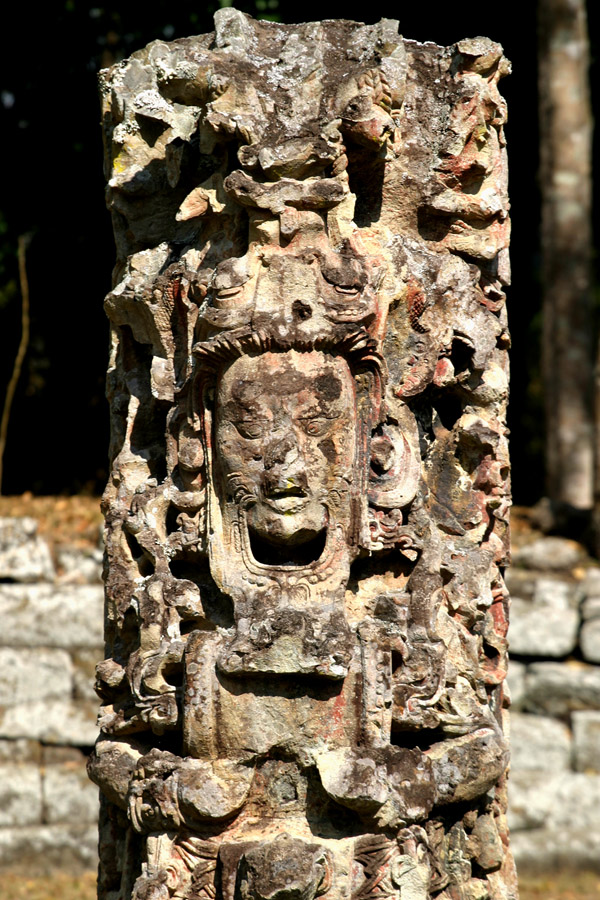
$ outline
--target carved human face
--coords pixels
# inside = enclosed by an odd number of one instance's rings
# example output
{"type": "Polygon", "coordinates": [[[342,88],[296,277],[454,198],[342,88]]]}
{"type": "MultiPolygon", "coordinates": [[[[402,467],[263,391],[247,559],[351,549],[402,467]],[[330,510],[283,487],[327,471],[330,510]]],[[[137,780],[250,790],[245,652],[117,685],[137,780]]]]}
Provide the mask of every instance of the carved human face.
{"type": "Polygon", "coordinates": [[[348,365],[343,359],[315,351],[303,353],[292,350],[284,353],[264,353],[259,356],[239,358],[227,368],[219,381],[216,400],[216,454],[226,496],[244,507],[250,537],[278,549],[285,557],[286,547],[297,547],[314,541],[325,535],[332,508],[351,481],[356,441],[355,427],[356,423],[354,384],[348,365]]]}

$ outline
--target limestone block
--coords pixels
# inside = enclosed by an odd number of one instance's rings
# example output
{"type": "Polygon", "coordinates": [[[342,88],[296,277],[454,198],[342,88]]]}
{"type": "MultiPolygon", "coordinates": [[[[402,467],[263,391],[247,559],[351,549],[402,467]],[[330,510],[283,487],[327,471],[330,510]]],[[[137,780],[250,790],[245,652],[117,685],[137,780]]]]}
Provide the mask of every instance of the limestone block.
{"type": "Polygon", "coordinates": [[[545,770],[551,772],[569,769],[571,761],[571,734],[567,726],[555,719],[547,717],[513,712],[510,717],[511,773],[522,770],[545,770]]]}
{"type": "Polygon", "coordinates": [[[103,655],[102,648],[98,647],[93,649],[84,649],[73,651],[72,655],[74,688],[74,698],[77,699],[97,701],[97,695],[94,690],[95,674],[95,668],[97,663],[101,660],[103,655]]]}
{"type": "Polygon", "coordinates": [[[70,745],[56,745],[48,744],[43,746],[42,751],[42,763],[44,767],[53,766],[66,766],[71,770],[76,770],[86,765],[87,756],[86,752],[78,747],[70,745]]]}
{"type": "Polygon", "coordinates": [[[508,796],[509,805],[508,810],[509,827],[512,833],[520,831],[541,828],[544,824],[551,803],[554,797],[554,784],[548,773],[539,771],[526,771],[512,771],[509,779],[508,796]]]}
{"type": "Polygon", "coordinates": [[[55,570],[47,543],[37,535],[37,521],[29,517],[0,517],[0,579],[4,581],[26,582],[53,581],[55,576],[55,570]]]}
{"type": "Polygon", "coordinates": [[[600,775],[590,775],[582,773],[564,773],[552,777],[557,782],[554,791],[554,799],[547,820],[548,827],[554,826],[566,830],[574,828],[583,828],[600,833],[600,775]]]}
{"type": "Polygon", "coordinates": [[[520,770],[511,774],[509,789],[509,825],[512,832],[544,827],[568,829],[575,828],[586,828],[600,833],[600,775],[591,775],[566,771],[557,773],[545,771],[520,770]]]}
{"type": "Polygon", "coordinates": [[[99,586],[66,586],[1,584],[0,589],[0,619],[2,626],[0,633],[0,645],[8,646],[85,647],[101,647],[103,639],[103,589],[99,586]]]}
{"type": "Polygon", "coordinates": [[[73,688],[72,665],[71,658],[65,650],[41,648],[33,649],[0,647],[0,706],[9,707],[36,700],[60,698],[65,700],[71,697],[73,688]]]}
{"type": "Polygon", "coordinates": [[[44,821],[49,824],[58,823],[96,823],[98,816],[98,789],[88,780],[84,758],[78,763],[73,761],[46,767],[42,783],[44,821]]]}
{"type": "Polygon", "coordinates": [[[506,585],[512,597],[517,598],[552,607],[561,608],[575,607],[581,595],[581,590],[577,584],[561,573],[540,575],[538,572],[512,566],[506,572],[506,585]]]}
{"type": "Polygon", "coordinates": [[[583,827],[570,828],[567,834],[563,828],[541,828],[530,831],[514,832],[511,837],[511,845],[519,873],[544,875],[562,870],[572,871],[583,870],[593,871],[598,869],[598,862],[600,858],[600,831],[591,831],[583,827]]]}
{"type": "Polygon", "coordinates": [[[592,596],[586,596],[581,606],[581,613],[583,620],[600,618],[600,596],[594,595],[592,596]]]}
{"type": "Polygon", "coordinates": [[[533,600],[534,604],[543,606],[545,607],[564,610],[576,606],[578,592],[578,588],[570,582],[557,578],[552,578],[542,577],[535,580],[534,587],[533,600]]]}
{"type": "Polygon", "coordinates": [[[586,572],[580,584],[581,591],[587,596],[600,597],[600,567],[596,566],[592,566],[585,570],[586,572]]]}
{"type": "Polygon", "coordinates": [[[552,571],[568,571],[582,562],[586,555],[584,547],[576,542],[568,539],[557,537],[542,537],[516,551],[513,555],[513,565],[531,570],[552,571]]]}
{"type": "Polygon", "coordinates": [[[516,711],[521,709],[525,694],[525,683],[526,665],[510,657],[506,684],[510,697],[512,710],[516,711]]]}
{"type": "Polygon", "coordinates": [[[579,618],[577,610],[532,603],[514,597],[511,606],[511,623],[509,635],[509,643],[510,651],[513,655],[528,656],[553,657],[558,658],[566,656],[576,647],[579,618]]]}
{"type": "Polygon", "coordinates": [[[506,586],[510,593],[511,597],[518,597],[528,600],[532,600],[535,592],[536,585],[539,579],[539,575],[535,572],[531,572],[525,569],[518,568],[512,565],[507,570],[505,576],[506,586]]]}
{"type": "Polygon", "coordinates": [[[92,746],[98,734],[95,705],[88,701],[52,700],[26,702],[0,710],[0,738],[27,738],[55,744],[71,744],[88,747],[92,746]]]}
{"type": "Polygon", "coordinates": [[[565,717],[574,710],[600,709],[600,668],[575,661],[564,663],[542,662],[530,664],[525,681],[525,695],[523,703],[525,711],[559,717],[565,717]]]}
{"type": "Polygon", "coordinates": [[[592,663],[600,663],[600,618],[593,617],[584,622],[582,627],[580,637],[580,643],[582,654],[585,660],[592,663]]]}
{"type": "Polygon", "coordinates": [[[574,766],[577,771],[582,772],[594,771],[600,773],[600,711],[582,710],[573,713],[572,718],[574,761],[574,766]]]}
{"type": "Polygon", "coordinates": [[[42,782],[40,769],[37,765],[27,764],[18,764],[10,765],[5,763],[0,765],[0,827],[30,825],[42,822],[42,782]]]}
{"type": "Polygon", "coordinates": [[[17,738],[15,739],[0,739],[0,765],[4,764],[13,765],[20,763],[41,763],[43,750],[41,745],[38,741],[25,738],[17,738]]]}
{"type": "Polygon", "coordinates": [[[97,848],[98,840],[97,827],[90,825],[69,824],[71,825],[46,825],[0,828],[0,869],[22,870],[30,875],[44,875],[58,868],[74,872],[88,870],[97,866],[97,848]]]}
{"type": "Polygon", "coordinates": [[[101,548],[92,548],[83,550],[69,547],[60,547],[56,553],[59,570],[59,584],[102,584],[102,564],[103,552],[101,548]]]}

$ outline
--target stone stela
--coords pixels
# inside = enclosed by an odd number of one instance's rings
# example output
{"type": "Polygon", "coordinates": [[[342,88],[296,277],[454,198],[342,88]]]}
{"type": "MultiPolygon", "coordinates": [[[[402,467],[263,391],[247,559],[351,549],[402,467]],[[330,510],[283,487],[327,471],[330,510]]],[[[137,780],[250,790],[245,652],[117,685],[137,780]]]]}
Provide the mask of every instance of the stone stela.
{"type": "Polygon", "coordinates": [[[97,668],[101,734],[88,767],[102,794],[99,897],[103,900],[380,900],[506,900],[517,896],[505,818],[508,751],[502,726],[505,709],[507,594],[502,576],[508,553],[507,346],[504,287],[509,282],[505,106],[496,84],[510,69],[499,45],[479,36],[446,48],[403,39],[391,19],[369,26],[344,20],[292,25],[258,22],[229,7],[215,14],[215,33],[169,42],[157,41],[101,74],[108,197],[118,249],[113,288],[105,300],[112,334],[108,387],[112,418],[111,477],[106,492],[106,658],[97,668]]]}

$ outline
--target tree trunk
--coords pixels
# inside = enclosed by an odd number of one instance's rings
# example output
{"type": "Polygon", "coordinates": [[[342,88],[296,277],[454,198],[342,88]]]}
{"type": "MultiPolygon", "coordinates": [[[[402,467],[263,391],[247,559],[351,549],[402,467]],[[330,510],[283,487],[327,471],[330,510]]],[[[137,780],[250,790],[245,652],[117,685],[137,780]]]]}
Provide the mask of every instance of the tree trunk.
{"type": "Polygon", "coordinates": [[[592,227],[591,222],[591,156],[592,122],[588,80],[589,56],[585,0],[540,0],[539,11],[540,32],[539,75],[542,213],[543,343],[543,377],[546,411],[546,459],[547,493],[561,520],[568,521],[570,512],[591,510],[593,493],[594,449],[593,383],[593,349],[594,319],[591,286],[592,227]]]}

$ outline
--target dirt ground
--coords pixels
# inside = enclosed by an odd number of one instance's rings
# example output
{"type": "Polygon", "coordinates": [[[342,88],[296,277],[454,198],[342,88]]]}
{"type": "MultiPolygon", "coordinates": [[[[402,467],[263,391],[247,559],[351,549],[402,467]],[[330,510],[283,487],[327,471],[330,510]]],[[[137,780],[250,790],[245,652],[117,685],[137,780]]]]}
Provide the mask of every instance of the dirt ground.
{"type": "Polygon", "coordinates": [[[96,900],[96,872],[89,872],[77,877],[61,874],[56,874],[50,877],[28,878],[22,874],[12,873],[0,874],[0,897],[4,900],[96,900]]]}
{"type": "MultiPolygon", "coordinates": [[[[0,897],[4,900],[96,900],[96,872],[90,872],[77,877],[58,874],[48,878],[28,878],[15,874],[0,874],[0,897]]],[[[540,878],[522,878],[520,884],[520,900],[597,900],[600,896],[600,873],[566,873],[540,878]]]]}
{"type": "Polygon", "coordinates": [[[0,517],[29,516],[38,520],[38,533],[48,541],[52,549],[58,545],[65,544],[82,548],[98,545],[100,530],[103,521],[98,497],[81,495],[73,496],[33,496],[30,492],[15,496],[0,496],[0,517]]]}
{"type": "Polygon", "coordinates": [[[600,874],[587,872],[566,872],[537,878],[529,877],[524,877],[519,880],[521,900],[598,900],[600,896],[600,874]]]}

